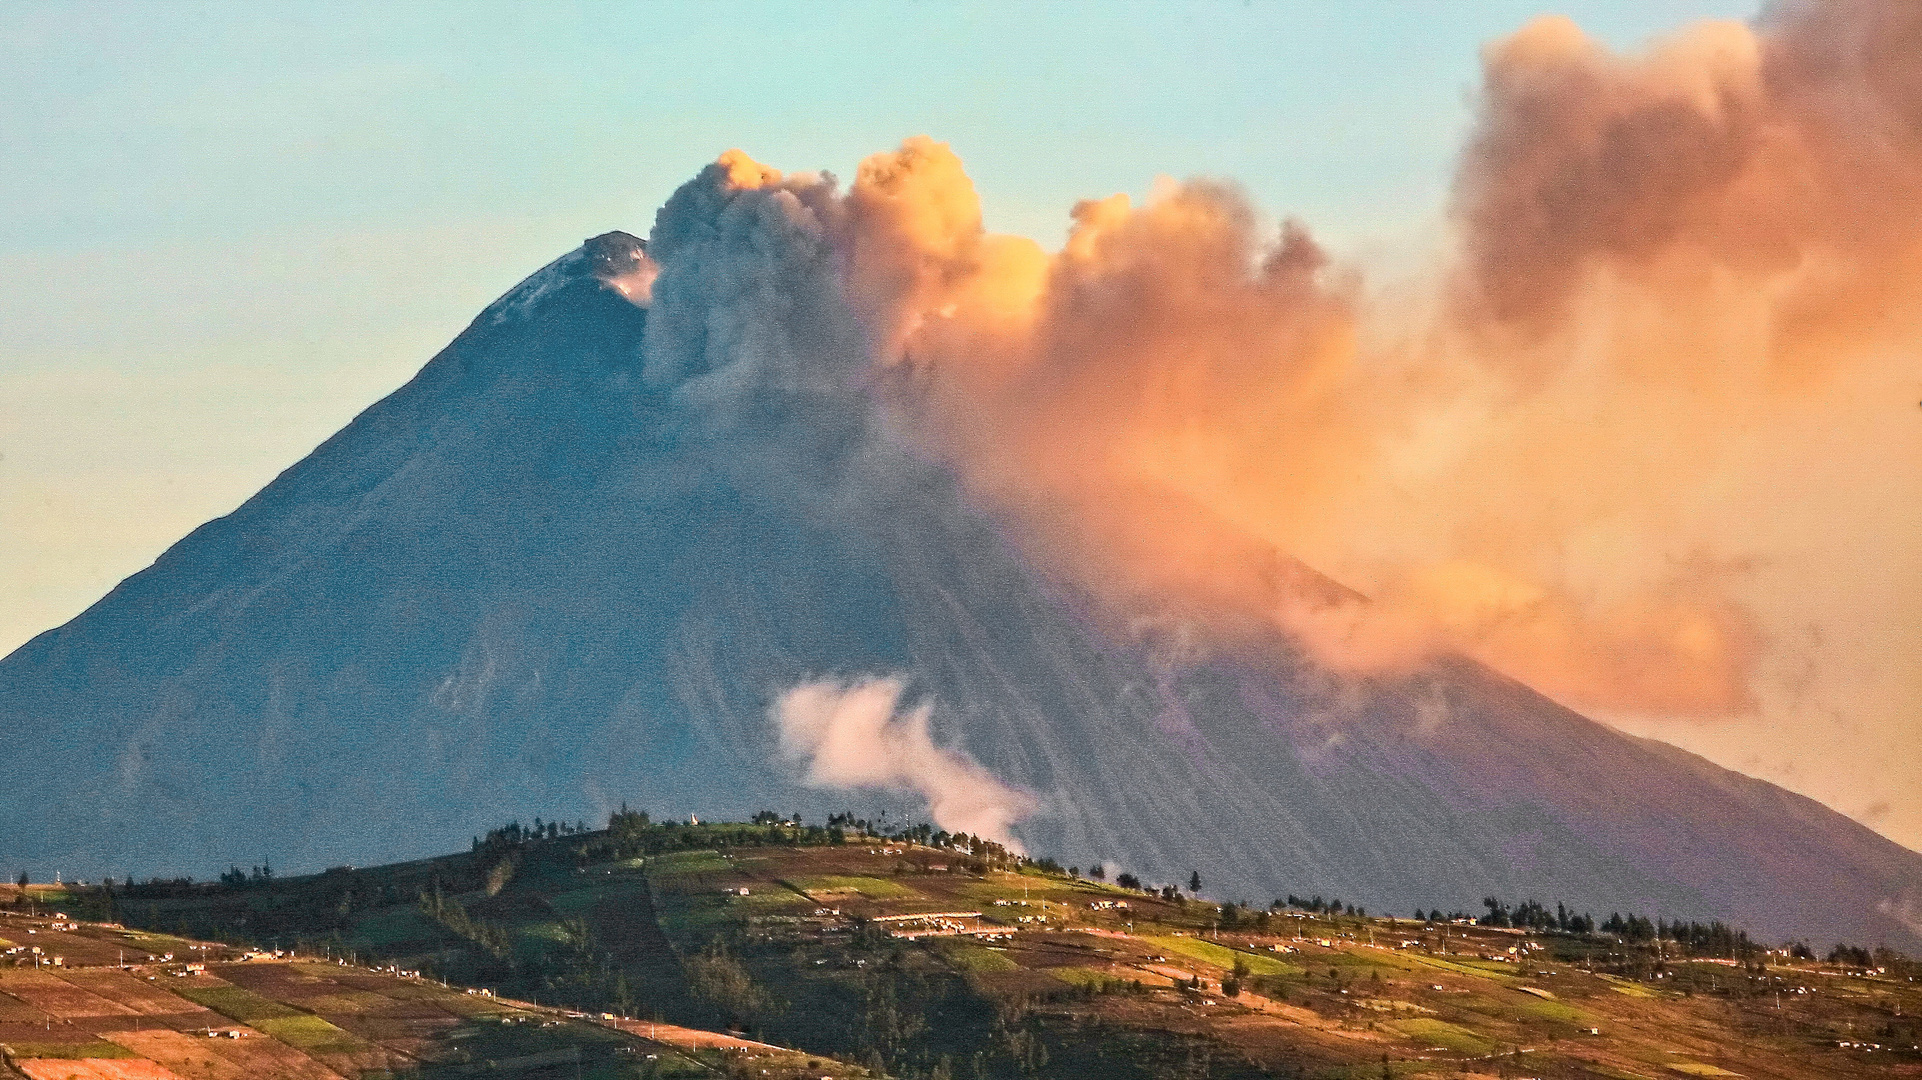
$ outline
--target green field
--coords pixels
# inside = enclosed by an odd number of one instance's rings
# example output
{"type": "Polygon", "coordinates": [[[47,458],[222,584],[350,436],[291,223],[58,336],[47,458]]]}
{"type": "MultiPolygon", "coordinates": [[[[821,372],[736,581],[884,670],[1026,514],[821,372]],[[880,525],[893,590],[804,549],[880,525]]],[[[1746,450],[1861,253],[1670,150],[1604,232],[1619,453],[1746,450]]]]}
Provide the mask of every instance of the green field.
{"type": "Polygon", "coordinates": [[[688,874],[725,872],[733,869],[732,863],[718,852],[711,850],[697,850],[658,855],[646,861],[646,871],[650,876],[667,877],[688,874]]]}
{"type": "Polygon", "coordinates": [[[1111,973],[1083,967],[1058,967],[1044,969],[1046,974],[1062,982],[1070,985],[1089,988],[1104,989],[1114,984],[1128,982],[1111,973]]]}
{"type": "Polygon", "coordinates": [[[304,1015],[301,1011],[281,1003],[270,1000],[243,988],[229,985],[211,986],[184,985],[170,988],[181,996],[239,1022],[255,1026],[259,1021],[297,1017],[304,1015]]]}
{"type": "Polygon", "coordinates": [[[310,1015],[295,1015],[262,1019],[253,1022],[252,1026],[281,1041],[308,1053],[355,1053],[369,1048],[366,1043],[318,1016],[310,1015]]]}
{"type": "Polygon", "coordinates": [[[1631,997],[1648,998],[1654,998],[1659,996],[1657,992],[1642,984],[1609,975],[1601,976],[1614,991],[1631,997]]]}
{"type": "Polygon", "coordinates": [[[440,937],[442,932],[416,910],[410,906],[393,908],[359,918],[353,926],[356,939],[375,949],[386,949],[401,945],[440,937]]]}
{"type": "Polygon", "coordinates": [[[1006,953],[959,940],[941,942],[939,953],[959,969],[972,972],[997,972],[1017,970],[1020,966],[1007,957],[1006,953]]]}
{"type": "Polygon", "coordinates": [[[1496,1048],[1491,1042],[1458,1025],[1431,1018],[1409,1018],[1390,1022],[1389,1026],[1415,1041],[1472,1056],[1482,1056],[1495,1052],[1496,1048]]]}
{"type": "Polygon", "coordinates": [[[388,1005],[392,999],[376,993],[348,990],[337,993],[302,1000],[302,1007],[315,1013],[353,1014],[388,1005]]]}
{"type": "Polygon", "coordinates": [[[1512,972],[1503,969],[1506,965],[1494,965],[1478,962],[1447,959],[1415,953],[1401,953],[1399,957],[1412,964],[1480,979],[1492,979],[1508,982],[1518,981],[1512,972]]]}
{"type": "Polygon", "coordinates": [[[1178,954],[1225,969],[1232,969],[1237,961],[1243,962],[1251,974],[1259,976],[1276,976],[1298,974],[1303,968],[1266,956],[1245,952],[1188,936],[1146,936],[1142,940],[1168,953],[1178,954]]]}
{"type": "Polygon", "coordinates": [[[907,898],[922,895],[914,889],[896,880],[871,876],[825,874],[786,879],[795,888],[818,899],[836,894],[855,894],[871,899],[883,900],[907,898]]]}

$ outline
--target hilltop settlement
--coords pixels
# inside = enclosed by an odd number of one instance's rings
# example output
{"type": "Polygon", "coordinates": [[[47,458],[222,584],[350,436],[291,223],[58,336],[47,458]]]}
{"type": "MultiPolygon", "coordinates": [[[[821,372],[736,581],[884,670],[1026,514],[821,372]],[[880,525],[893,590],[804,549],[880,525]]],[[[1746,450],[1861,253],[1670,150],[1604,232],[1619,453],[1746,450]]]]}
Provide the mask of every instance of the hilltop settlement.
{"type": "Polygon", "coordinates": [[[1418,912],[1371,913],[1329,897],[1217,900],[1200,879],[1156,885],[1110,867],[1069,867],[924,825],[890,830],[843,814],[818,825],[768,811],[745,823],[658,822],[624,809],[606,824],[512,823],[443,858],[282,878],[266,866],[233,869],[218,880],[0,885],[0,1073],[12,1080],[353,1080],[520,1075],[578,1080],[680,1076],[982,1078],[1780,1077],[1922,1076],[1922,964],[1870,945],[1753,942],[1739,929],[1493,898],[1418,912]]]}

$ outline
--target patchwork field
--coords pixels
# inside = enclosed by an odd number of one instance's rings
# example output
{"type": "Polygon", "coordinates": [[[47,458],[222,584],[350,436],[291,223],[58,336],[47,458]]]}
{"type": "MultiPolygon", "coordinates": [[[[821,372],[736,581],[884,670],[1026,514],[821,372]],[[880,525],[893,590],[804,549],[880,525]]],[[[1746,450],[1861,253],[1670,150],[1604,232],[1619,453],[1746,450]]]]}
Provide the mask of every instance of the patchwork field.
{"type": "Polygon", "coordinates": [[[0,970],[0,1075],[28,1080],[349,1080],[506,1074],[606,1080],[628,1077],[712,1076],[753,1063],[753,1075],[786,1078],[860,1075],[862,1071],[779,1048],[759,1048],[707,1032],[661,1028],[659,1040],[574,1012],[447,987],[414,975],[307,957],[239,958],[242,951],[217,944],[130,931],[117,925],[13,913],[0,916],[18,938],[58,940],[61,952],[15,953],[0,970]],[[138,943],[137,961],[98,967],[73,966],[72,957],[120,955],[119,942],[138,943]]]}
{"type": "Polygon", "coordinates": [[[67,956],[114,956],[138,940],[138,963],[0,968],[0,1037],[17,1072],[43,1080],[99,1080],[126,1066],[145,1080],[237,1080],[260,1075],[322,1080],[508,1071],[604,1077],[670,1075],[969,1077],[1154,1078],[1608,1077],[1922,1077],[1916,1030],[1922,995],[1914,965],[1855,970],[1767,953],[1738,962],[1687,956],[1666,944],[1292,909],[1256,910],[1129,890],[1012,858],[855,834],[841,844],[790,826],[653,826],[611,846],[603,833],[490,845],[443,859],[232,888],[195,886],[125,902],[144,923],[255,946],[297,944],[301,958],[241,960],[241,948],[90,924],[56,934],[67,956]]]}

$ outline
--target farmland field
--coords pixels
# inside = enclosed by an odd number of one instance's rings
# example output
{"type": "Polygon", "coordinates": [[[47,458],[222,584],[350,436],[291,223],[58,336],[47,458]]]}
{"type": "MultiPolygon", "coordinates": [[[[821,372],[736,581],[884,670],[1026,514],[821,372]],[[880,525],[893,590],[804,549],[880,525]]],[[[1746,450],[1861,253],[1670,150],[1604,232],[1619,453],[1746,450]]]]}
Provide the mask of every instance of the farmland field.
{"type": "Polygon", "coordinates": [[[1209,903],[1184,893],[1132,891],[1009,857],[888,837],[810,838],[791,825],[652,826],[617,851],[595,836],[494,845],[434,860],[230,888],[197,886],[128,906],[153,921],[235,941],[296,943],[300,955],[240,960],[241,950],[112,926],[27,936],[19,916],[0,922],[10,940],[59,940],[68,966],[0,968],[0,1033],[16,1072],[46,1080],[110,1080],[88,1061],[144,1061],[180,1080],[381,1080],[403,1074],[435,1080],[485,1068],[554,1073],[554,1080],[709,1074],[751,1058],[770,1080],[801,1075],[1118,1080],[1279,1076],[1309,1080],[1531,1076],[1564,1080],[1737,1075],[1755,1080],[1922,1075],[1922,1051],[1913,1050],[1922,998],[1916,969],[1851,972],[1774,953],[1747,964],[1696,962],[1599,934],[1520,933],[1475,925],[1209,903]],[[110,958],[138,953],[124,970],[110,958]]]}
{"type": "MultiPolygon", "coordinates": [[[[859,1070],[772,1049],[751,1054],[714,1048],[680,1048],[553,1009],[443,987],[425,979],[343,963],[283,958],[240,960],[238,950],[193,940],[137,935],[113,925],[82,924],[79,929],[59,931],[68,955],[119,956],[115,941],[138,941],[137,962],[96,967],[46,966],[0,966],[0,1076],[31,1080],[372,1080],[400,1076],[452,1076],[499,1071],[569,1080],[712,1076],[727,1059],[755,1060],[770,1078],[859,1075],[859,1070]]],[[[13,914],[6,925],[40,932],[52,920],[13,914]]]]}

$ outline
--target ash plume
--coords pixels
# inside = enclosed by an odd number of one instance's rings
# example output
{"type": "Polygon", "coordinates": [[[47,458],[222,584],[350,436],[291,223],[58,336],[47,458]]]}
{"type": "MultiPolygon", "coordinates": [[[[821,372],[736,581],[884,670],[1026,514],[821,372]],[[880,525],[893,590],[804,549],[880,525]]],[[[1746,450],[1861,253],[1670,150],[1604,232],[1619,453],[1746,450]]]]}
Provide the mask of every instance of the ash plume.
{"type": "Polygon", "coordinates": [[[733,151],[676,194],[656,225],[648,371],[731,432],[762,431],[742,451],[859,496],[911,455],[947,467],[1059,579],[1114,605],[1121,633],[1146,602],[1173,606],[1220,636],[1251,625],[1282,633],[1327,669],[1406,673],[1445,653],[1468,653],[1572,706],[1613,718],[1759,719],[1783,731],[1846,705],[1889,727],[1922,708],[1922,662],[1908,644],[1922,627],[1922,428],[1914,417],[1922,303],[1922,10],[1889,0],[1779,5],[1757,24],[1702,22],[1632,55],[1614,53],[1564,18],[1541,19],[1486,49],[1478,120],[1456,175],[1450,244],[1425,276],[1374,282],[1323,249],[1301,222],[1268,227],[1238,187],[1218,180],[1161,181],[1143,205],[1120,196],[1078,203],[1062,249],[987,232],[973,184],[950,147],[922,137],[865,161],[845,193],[824,174],[783,175],[733,151]]]}

